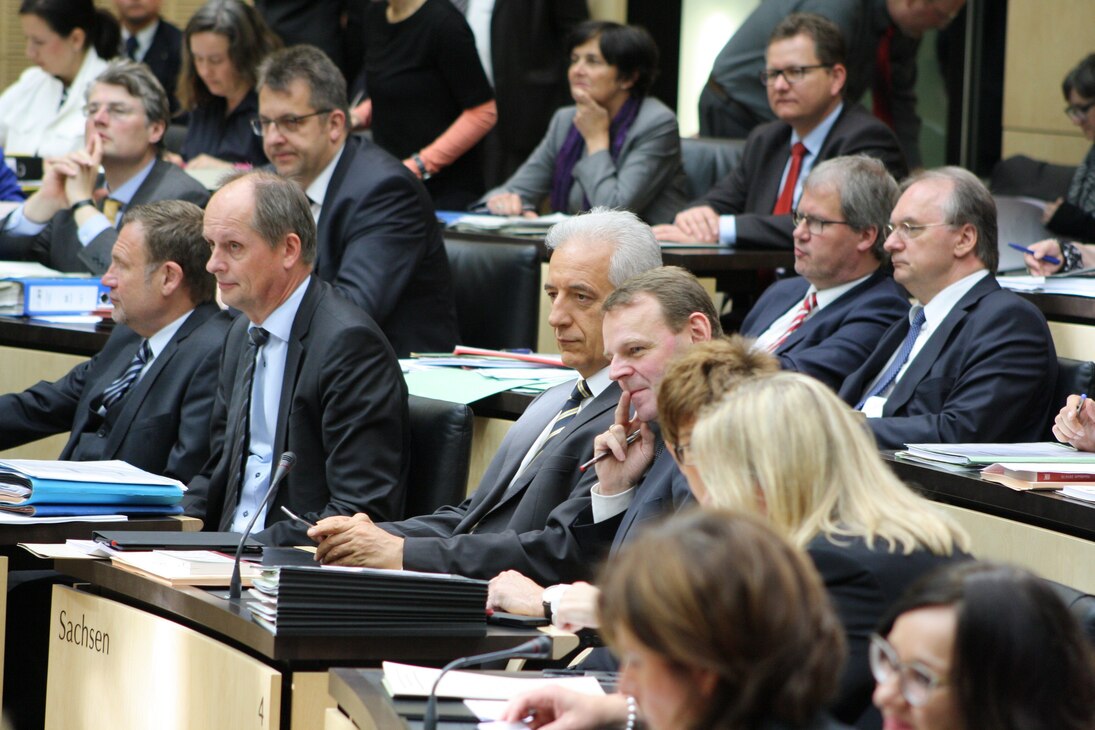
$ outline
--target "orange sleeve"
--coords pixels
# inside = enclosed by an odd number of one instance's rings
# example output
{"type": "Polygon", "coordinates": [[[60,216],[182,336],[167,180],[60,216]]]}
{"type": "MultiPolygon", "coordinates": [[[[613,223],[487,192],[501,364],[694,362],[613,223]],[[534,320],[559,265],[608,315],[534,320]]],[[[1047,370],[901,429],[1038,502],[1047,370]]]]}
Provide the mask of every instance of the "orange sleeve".
{"type": "MultiPolygon", "coordinates": [[[[494,99],[465,111],[434,141],[419,152],[429,172],[434,173],[451,164],[481,140],[495,125],[497,117],[497,108],[494,99]]],[[[416,167],[408,165],[414,172],[416,167]]]]}

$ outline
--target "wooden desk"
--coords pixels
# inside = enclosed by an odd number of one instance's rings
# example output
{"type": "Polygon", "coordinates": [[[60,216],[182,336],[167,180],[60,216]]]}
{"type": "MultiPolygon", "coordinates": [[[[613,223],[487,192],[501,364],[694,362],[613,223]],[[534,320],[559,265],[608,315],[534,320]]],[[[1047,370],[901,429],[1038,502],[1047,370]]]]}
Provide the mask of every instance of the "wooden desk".
{"type": "Polygon", "coordinates": [[[0,317],[0,346],[90,357],[99,352],[109,336],[112,329],[112,325],[72,324],[56,324],[33,319],[6,317],[0,317]]]}
{"type": "MultiPolygon", "coordinates": [[[[118,647],[109,654],[79,649],[51,634],[46,728],[71,729],[147,727],[130,721],[136,696],[144,709],[180,705],[179,693],[195,706],[193,712],[215,712],[218,727],[239,727],[225,721],[222,710],[231,709],[232,718],[247,718],[246,727],[321,728],[325,707],[333,706],[327,694],[327,669],[333,666],[377,666],[383,660],[439,665],[459,656],[510,648],[537,634],[529,629],[490,627],[483,637],[431,637],[427,642],[416,636],[374,637],[278,637],[251,620],[249,610],[211,590],[191,587],[171,588],[115,568],[103,561],[57,561],[57,569],[88,583],[75,589],[55,588],[51,626],[58,626],[61,610],[85,618],[83,625],[112,627],[111,640],[118,647]],[[227,706],[209,705],[207,695],[223,684],[235,684],[234,672],[247,676],[239,697],[226,697],[227,706]],[[64,711],[62,697],[96,703],[94,716],[64,711]],[[201,685],[182,690],[163,679],[184,676],[201,685]],[[193,663],[201,661],[200,676],[193,676],[193,663]],[[110,684],[98,685],[96,677],[110,677],[110,684]],[[132,632],[140,632],[142,640],[133,639],[132,632]],[[261,703],[263,720],[257,720],[261,703]]],[[[199,715],[156,716],[158,728],[206,727],[199,715]]],[[[556,642],[558,657],[576,647],[577,638],[568,636],[556,642]]]]}
{"type": "Polygon", "coordinates": [[[1021,492],[981,479],[976,472],[960,473],[896,459],[891,453],[883,453],[898,477],[929,498],[936,501],[970,533],[974,555],[978,557],[1011,562],[1025,566],[1049,578],[1089,593],[1095,593],[1095,573],[1090,569],[1095,562],[1095,506],[1051,492],[1021,492]]]}

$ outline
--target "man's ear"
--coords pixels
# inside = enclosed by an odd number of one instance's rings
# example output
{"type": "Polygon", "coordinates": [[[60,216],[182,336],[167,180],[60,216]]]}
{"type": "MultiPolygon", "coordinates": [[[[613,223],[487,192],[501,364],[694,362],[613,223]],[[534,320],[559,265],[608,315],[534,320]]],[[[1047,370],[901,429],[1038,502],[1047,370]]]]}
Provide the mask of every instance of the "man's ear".
{"type": "Polygon", "coordinates": [[[710,340],[712,336],[712,324],[706,315],[700,312],[694,312],[689,315],[687,326],[690,336],[691,341],[693,344],[710,340]]]}
{"type": "Polygon", "coordinates": [[[171,296],[179,287],[183,286],[185,277],[181,268],[177,262],[171,261],[167,261],[160,265],[160,274],[163,278],[160,284],[160,294],[165,298],[171,296]]]}

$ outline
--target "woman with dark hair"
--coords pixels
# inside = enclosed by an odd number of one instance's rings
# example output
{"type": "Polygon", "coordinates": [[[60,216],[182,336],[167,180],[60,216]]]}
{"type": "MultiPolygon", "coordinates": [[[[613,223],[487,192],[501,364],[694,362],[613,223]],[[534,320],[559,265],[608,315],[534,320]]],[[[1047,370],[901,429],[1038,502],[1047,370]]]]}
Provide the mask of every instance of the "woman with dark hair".
{"type": "Polygon", "coordinates": [[[109,12],[95,8],[92,0],[23,0],[19,9],[20,22],[26,41],[26,56],[36,65],[25,70],[17,81],[0,94],[0,144],[8,155],[51,157],[64,155],[83,147],[85,123],[83,111],[87,89],[106,65],[107,60],[117,55],[121,37],[119,23],[109,12]]]}
{"type": "Polygon", "coordinates": [[[557,110],[541,143],[507,182],[486,194],[481,202],[491,214],[534,216],[546,197],[552,211],[574,214],[598,206],[628,209],[651,223],[669,222],[686,201],[686,182],[681,161],[679,130],[675,114],[657,99],[647,96],[658,68],[658,50],[652,37],[644,28],[605,21],[589,21],[576,27],[568,43],[570,62],[568,77],[574,105],[557,110]]]}
{"type": "MultiPolygon", "coordinates": [[[[1026,257],[1026,262],[1033,274],[1044,275],[1063,269],[1068,270],[1095,267],[1095,211],[1095,144],[1075,171],[1066,197],[1047,204],[1044,215],[1044,222],[1047,228],[1059,237],[1032,244],[1035,255],[1026,257]],[[1050,264],[1044,261],[1046,255],[1054,257],[1062,263],[1050,264]]],[[[1087,56],[1069,72],[1062,83],[1062,90],[1066,103],[1065,113],[1089,142],[1095,142],[1095,53],[1087,56]]]]}
{"type": "Polygon", "coordinates": [[[354,127],[371,126],[375,143],[398,158],[423,182],[438,209],[463,210],[484,191],[482,160],[478,143],[495,125],[497,112],[492,90],[480,62],[473,35],[463,15],[447,0],[382,0],[366,3],[363,72],[369,98],[353,110],[354,127]]]}
{"type": "Polygon", "coordinates": [[[842,629],[810,560],[757,519],[741,514],[713,510],[684,513],[649,529],[622,551],[602,573],[600,605],[602,635],[621,657],[620,694],[594,697],[552,688],[534,691],[512,700],[501,719],[514,722],[531,716],[530,727],[538,728],[551,723],[571,729],[610,726],[634,728],[639,721],[653,730],[815,730],[843,727],[826,719],[823,709],[836,689],[844,651],[842,629]]]}
{"type": "Polygon", "coordinates": [[[888,728],[904,730],[1085,730],[1095,727],[1095,657],[1077,621],[1047,583],[1024,569],[985,563],[970,563],[939,570],[918,583],[895,605],[871,643],[871,667],[878,684],[873,699],[883,714],[888,728]]]}
{"type": "Polygon", "coordinates": [[[250,122],[258,116],[258,103],[255,88],[258,67],[267,55],[281,46],[280,40],[272,33],[256,10],[240,0],[210,0],[193,15],[185,28],[183,70],[179,87],[181,108],[189,112],[187,134],[181,149],[181,159],[172,155],[172,161],[197,168],[230,168],[236,166],[255,166],[267,164],[261,138],[253,133],[250,122]]]}

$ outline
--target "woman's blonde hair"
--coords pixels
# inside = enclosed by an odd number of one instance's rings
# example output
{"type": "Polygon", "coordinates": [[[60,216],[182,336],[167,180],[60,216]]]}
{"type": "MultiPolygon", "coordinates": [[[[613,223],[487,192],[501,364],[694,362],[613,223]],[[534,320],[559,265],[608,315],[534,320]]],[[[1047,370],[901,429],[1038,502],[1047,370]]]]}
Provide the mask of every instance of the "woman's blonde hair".
{"type": "Polygon", "coordinates": [[[819,534],[838,542],[841,537],[860,537],[872,548],[876,539],[884,539],[889,550],[910,553],[922,547],[939,556],[968,548],[968,537],[956,524],[904,485],[879,457],[874,440],[856,414],[822,383],[803,374],[784,372],[749,379],[700,415],[691,437],[695,463],[713,506],[759,513],[798,546],[803,547],[819,534]]]}

